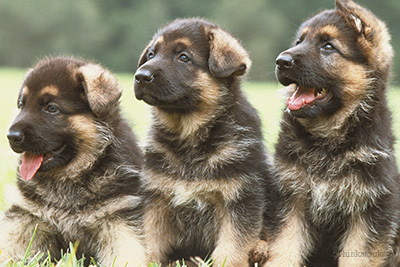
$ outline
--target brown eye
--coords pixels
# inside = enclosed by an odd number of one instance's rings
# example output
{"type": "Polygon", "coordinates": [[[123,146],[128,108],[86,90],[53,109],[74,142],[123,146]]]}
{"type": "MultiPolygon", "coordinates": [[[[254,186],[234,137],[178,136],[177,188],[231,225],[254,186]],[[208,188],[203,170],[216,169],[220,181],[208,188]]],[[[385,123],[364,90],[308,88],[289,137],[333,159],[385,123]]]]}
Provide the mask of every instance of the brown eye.
{"type": "Polygon", "coordinates": [[[185,63],[186,63],[190,61],[190,60],[187,54],[183,53],[181,53],[180,55],[179,53],[178,60],[185,63]]]}
{"type": "Polygon", "coordinates": [[[155,56],[154,52],[149,52],[147,56],[148,58],[149,59],[155,58],[153,57],[155,56]]]}
{"type": "Polygon", "coordinates": [[[57,105],[53,104],[48,104],[45,109],[45,111],[52,114],[56,114],[59,113],[60,110],[59,109],[57,105]]]}
{"type": "Polygon", "coordinates": [[[335,47],[330,43],[326,43],[322,48],[323,50],[328,51],[334,51],[335,49],[335,47]]]}

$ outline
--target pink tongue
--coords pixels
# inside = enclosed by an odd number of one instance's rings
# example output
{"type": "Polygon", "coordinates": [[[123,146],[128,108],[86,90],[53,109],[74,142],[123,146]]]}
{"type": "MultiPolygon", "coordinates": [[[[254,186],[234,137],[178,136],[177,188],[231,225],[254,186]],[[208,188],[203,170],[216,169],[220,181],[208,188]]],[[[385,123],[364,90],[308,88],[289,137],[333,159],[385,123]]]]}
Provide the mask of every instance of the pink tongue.
{"type": "Polygon", "coordinates": [[[40,167],[42,163],[43,159],[43,155],[37,155],[27,152],[25,152],[22,158],[22,160],[21,164],[19,168],[20,173],[23,179],[27,181],[33,178],[37,171],[40,167]]]}
{"type": "Polygon", "coordinates": [[[315,89],[313,88],[307,88],[299,86],[298,87],[293,95],[288,99],[287,104],[288,108],[291,110],[299,110],[303,105],[311,103],[316,99],[315,96],[315,89]]]}

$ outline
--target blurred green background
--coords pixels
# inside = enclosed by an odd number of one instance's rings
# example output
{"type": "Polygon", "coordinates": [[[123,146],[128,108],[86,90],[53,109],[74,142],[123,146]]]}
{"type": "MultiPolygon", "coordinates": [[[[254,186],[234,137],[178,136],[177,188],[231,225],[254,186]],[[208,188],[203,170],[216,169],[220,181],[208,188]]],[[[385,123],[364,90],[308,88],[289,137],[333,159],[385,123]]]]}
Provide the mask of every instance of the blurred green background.
{"type": "MultiPolygon", "coordinates": [[[[153,35],[160,27],[178,17],[203,17],[221,25],[241,40],[252,58],[253,66],[249,76],[250,80],[265,81],[274,81],[274,69],[276,56],[291,45],[294,35],[302,21],[319,11],[334,8],[334,0],[199,0],[70,0],[66,1],[48,0],[36,0],[32,1],[22,0],[0,0],[0,66],[29,67],[40,57],[50,54],[73,54],[94,59],[117,72],[135,72],[138,57],[153,35]]],[[[382,19],[387,22],[393,38],[392,42],[396,51],[400,53],[400,0],[358,0],[359,3],[369,8],[382,19]]],[[[393,81],[400,85],[400,55],[395,60],[393,81]]]]}

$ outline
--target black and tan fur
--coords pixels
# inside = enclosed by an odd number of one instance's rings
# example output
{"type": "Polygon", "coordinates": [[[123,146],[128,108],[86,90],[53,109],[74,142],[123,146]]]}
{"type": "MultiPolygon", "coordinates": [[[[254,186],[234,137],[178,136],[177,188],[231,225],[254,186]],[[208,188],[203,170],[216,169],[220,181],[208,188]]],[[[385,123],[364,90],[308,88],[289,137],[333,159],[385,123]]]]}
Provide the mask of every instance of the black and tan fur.
{"type": "Polygon", "coordinates": [[[394,138],[391,128],[391,114],[388,108],[385,94],[393,55],[389,34],[384,23],[378,19],[368,10],[351,1],[336,0],[336,9],[324,11],[304,22],[299,31],[295,46],[278,55],[276,73],[279,81],[288,87],[288,107],[284,114],[274,161],[274,167],[282,194],[282,216],[280,230],[269,235],[270,244],[269,257],[266,266],[332,266],[349,267],[396,266],[394,255],[399,225],[399,177],[393,149],[394,138]],[[305,96],[308,92],[314,93],[315,101],[305,96]]]}
{"type": "Polygon", "coordinates": [[[296,45],[280,54],[277,59],[276,73],[279,81],[286,86],[289,94],[288,107],[284,114],[274,160],[274,167],[282,194],[281,223],[279,230],[269,235],[270,245],[269,256],[266,266],[320,266],[361,267],[384,266],[388,267],[399,266],[393,261],[399,225],[399,176],[393,149],[394,138],[391,127],[391,114],[388,108],[385,94],[393,55],[389,34],[384,23],[378,19],[368,10],[349,0],[337,0],[335,9],[322,12],[303,23],[298,33],[296,45]],[[315,101],[301,100],[308,91],[314,93],[315,101]]]}
{"type": "Polygon", "coordinates": [[[246,266],[248,259],[247,255],[250,248],[257,239],[261,229],[264,193],[261,184],[268,179],[266,155],[263,147],[260,120],[254,108],[249,104],[240,87],[240,76],[246,73],[250,66],[248,54],[235,38],[216,25],[200,19],[185,19],[174,21],[158,32],[143,53],[139,62],[139,67],[135,75],[135,96],[153,106],[153,121],[145,151],[143,173],[143,185],[146,190],[149,203],[144,214],[144,220],[146,239],[151,260],[163,263],[192,256],[211,257],[215,261],[214,266],[221,266],[226,258],[226,266],[246,266]]]}
{"type": "Polygon", "coordinates": [[[43,162],[31,180],[23,180],[19,172],[18,179],[18,187],[20,195],[6,212],[1,224],[0,238],[1,262],[10,257],[15,261],[23,258],[36,225],[38,226],[31,252],[48,252],[57,260],[60,256],[60,250],[67,251],[70,242],[79,242],[78,255],[84,254],[87,261],[92,257],[100,264],[111,266],[115,256],[117,266],[123,266],[128,261],[132,267],[146,262],[141,233],[140,199],[137,195],[140,182],[139,173],[142,162],[142,156],[133,133],[120,114],[119,103],[121,88],[112,74],[101,66],[93,63],[65,57],[56,57],[42,60],[28,72],[21,89],[18,100],[19,113],[9,130],[8,136],[11,148],[16,152],[37,156],[43,154],[43,162]]]}

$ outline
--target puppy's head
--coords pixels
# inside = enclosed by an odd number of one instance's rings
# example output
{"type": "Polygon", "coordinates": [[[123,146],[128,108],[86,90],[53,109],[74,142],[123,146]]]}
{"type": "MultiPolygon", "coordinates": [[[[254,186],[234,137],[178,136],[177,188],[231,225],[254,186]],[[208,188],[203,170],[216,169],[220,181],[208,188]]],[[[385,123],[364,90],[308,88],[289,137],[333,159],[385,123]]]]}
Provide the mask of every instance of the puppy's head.
{"type": "Polygon", "coordinates": [[[384,83],[388,78],[393,52],[390,43],[390,37],[384,23],[378,19],[368,10],[356,4],[350,0],[336,0],[336,9],[324,11],[320,13],[303,23],[298,32],[294,46],[280,54],[276,61],[276,74],[279,81],[289,89],[290,97],[287,103],[288,109],[292,115],[302,118],[312,118],[320,116],[330,116],[344,109],[349,111],[355,109],[350,107],[362,102],[370,93],[370,85],[378,80],[384,83]]]}
{"type": "Polygon", "coordinates": [[[42,60],[31,70],[27,74],[22,86],[18,99],[18,107],[21,111],[11,126],[7,135],[11,148],[18,153],[23,153],[20,168],[21,177],[26,180],[33,178],[37,172],[43,173],[52,171],[58,172],[67,166],[72,170],[79,171],[91,164],[109,142],[106,124],[108,113],[117,106],[121,90],[115,78],[106,70],[98,65],[70,58],[57,57],[42,60]]]}
{"type": "Polygon", "coordinates": [[[147,103],[167,111],[186,113],[196,110],[205,102],[214,102],[218,100],[221,89],[228,79],[233,79],[246,73],[250,66],[250,60],[247,53],[235,38],[216,25],[200,19],[181,19],[171,23],[158,32],[143,52],[139,62],[134,84],[135,94],[139,100],[143,100],[147,103]]]}

